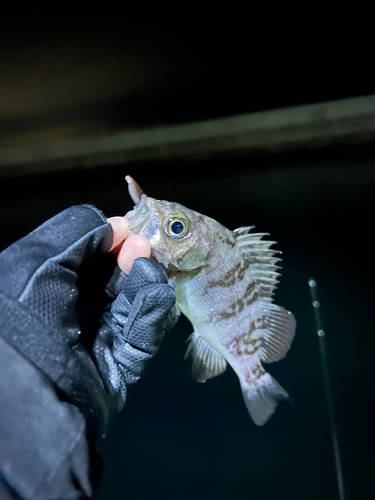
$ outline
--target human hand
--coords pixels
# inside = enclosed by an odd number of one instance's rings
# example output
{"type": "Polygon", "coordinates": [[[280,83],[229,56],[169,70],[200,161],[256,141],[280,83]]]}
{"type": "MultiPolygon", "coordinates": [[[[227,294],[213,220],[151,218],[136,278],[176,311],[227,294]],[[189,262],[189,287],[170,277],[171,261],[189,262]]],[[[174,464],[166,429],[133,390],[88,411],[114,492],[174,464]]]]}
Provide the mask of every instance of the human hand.
{"type": "Polygon", "coordinates": [[[150,249],[148,241],[136,235],[126,240],[127,222],[120,218],[106,220],[99,210],[88,206],[71,207],[57,215],[5,250],[0,255],[0,392],[0,469],[7,482],[26,498],[58,498],[63,487],[65,498],[79,486],[89,495],[87,438],[91,444],[105,430],[111,410],[120,409],[125,402],[127,386],[139,378],[147,361],[156,353],[166,328],[167,315],[174,303],[174,291],[168,286],[165,272],[157,263],[147,258],[134,259],[138,256],[148,257],[150,249]],[[128,276],[119,271],[114,254],[120,267],[128,276]]]}

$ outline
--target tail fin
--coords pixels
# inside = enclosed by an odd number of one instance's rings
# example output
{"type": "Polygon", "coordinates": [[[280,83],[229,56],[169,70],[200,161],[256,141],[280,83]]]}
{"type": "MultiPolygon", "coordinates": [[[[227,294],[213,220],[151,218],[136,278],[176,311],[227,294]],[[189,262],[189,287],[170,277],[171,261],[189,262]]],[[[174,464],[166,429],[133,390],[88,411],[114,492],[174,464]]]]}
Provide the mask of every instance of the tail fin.
{"type": "Polygon", "coordinates": [[[291,402],[291,399],[286,391],[273,379],[269,373],[265,373],[257,382],[257,385],[253,384],[249,384],[245,382],[241,382],[243,396],[248,410],[253,420],[256,425],[264,425],[274,412],[278,404],[281,403],[291,402]]]}

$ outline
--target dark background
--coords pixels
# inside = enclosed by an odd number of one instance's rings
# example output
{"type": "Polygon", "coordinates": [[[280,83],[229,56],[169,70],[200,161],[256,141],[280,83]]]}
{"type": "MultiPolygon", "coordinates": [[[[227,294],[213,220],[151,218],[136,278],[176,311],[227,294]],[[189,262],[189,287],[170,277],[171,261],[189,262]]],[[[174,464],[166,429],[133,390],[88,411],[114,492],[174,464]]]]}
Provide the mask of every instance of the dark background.
{"type": "MultiPolygon", "coordinates": [[[[291,310],[297,318],[297,335],[285,360],[269,366],[269,371],[291,395],[293,404],[280,408],[265,427],[256,427],[248,416],[236,376],[231,369],[203,385],[192,380],[188,361],[184,362],[185,341],[193,328],[184,318],[168,335],[141,381],[129,391],[128,403],[99,447],[104,459],[104,475],[96,500],[130,498],[199,499],[250,498],[300,500],[338,498],[333,454],[318,344],[307,282],[312,276],[318,283],[338,425],[347,499],[370,498],[373,490],[373,391],[374,367],[372,237],[375,177],[375,146],[371,143],[283,153],[227,157],[186,162],[153,162],[6,177],[0,180],[0,239],[3,248],[63,208],[76,203],[93,203],[109,216],[125,214],[132,206],[122,177],[131,173],[150,196],[179,202],[212,217],[232,229],[244,225],[255,225],[260,232],[269,232],[283,252],[283,274],[275,302],[291,310]]],[[[42,139],[79,136],[197,120],[374,93],[373,80],[361,69],[347,66],[326,71],[312,62],[253,60],[254,47],[248,39],[245,26],[201,22],[189,17],[171,25],[166,20],[148,21],[138,16],[113,20],[98,17],[89,22],[8,22],[3,24],[0,52],[0,145],[17,145],[42,139]]]]}

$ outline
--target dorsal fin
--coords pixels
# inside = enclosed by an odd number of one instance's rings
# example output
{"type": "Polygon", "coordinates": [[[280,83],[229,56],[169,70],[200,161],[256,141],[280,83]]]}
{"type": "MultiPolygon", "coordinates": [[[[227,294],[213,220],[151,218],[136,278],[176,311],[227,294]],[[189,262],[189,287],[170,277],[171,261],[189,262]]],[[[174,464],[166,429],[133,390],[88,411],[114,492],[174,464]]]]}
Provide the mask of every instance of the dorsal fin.
{"type": "Polygon", "coordinates": [[[256,286],[256,290],[260,296],[267,301],[272,301],[272,297],[278,281],[280,266],[276,265],[282,259],[274,256],[282,252],[269,248],[277,242],[262,240],[263,236],[268,236],[268,233],[252,233],[248,232],[255,227],[253,226],[239,228],[233,231],[234,236],[238,245],[243,252],[256,286]]]}

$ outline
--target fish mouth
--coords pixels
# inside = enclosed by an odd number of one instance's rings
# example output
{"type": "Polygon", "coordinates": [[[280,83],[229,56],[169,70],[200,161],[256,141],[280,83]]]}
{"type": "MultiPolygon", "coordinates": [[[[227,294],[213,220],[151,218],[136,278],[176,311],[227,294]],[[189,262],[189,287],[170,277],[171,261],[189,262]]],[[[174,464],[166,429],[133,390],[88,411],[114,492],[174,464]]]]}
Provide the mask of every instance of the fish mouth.
{"type": "Polygon", "coordinates": [[[129,229],[128,236],[135,234],[140,234],[145,225],[146,225],[150,215],[150,208],[147,203],[147,196],[144,194],[142,194],[139,203],[135,205],[133,210],[129,211],[124,217],[129,221],[129,229]]]}

